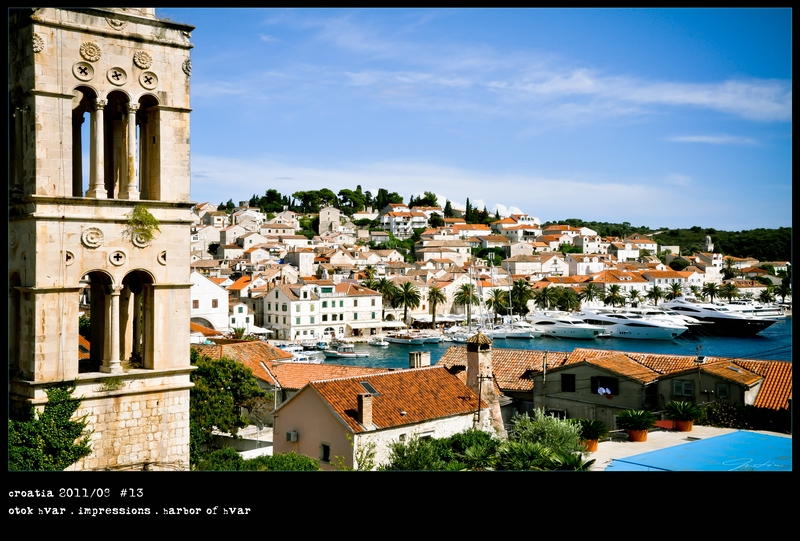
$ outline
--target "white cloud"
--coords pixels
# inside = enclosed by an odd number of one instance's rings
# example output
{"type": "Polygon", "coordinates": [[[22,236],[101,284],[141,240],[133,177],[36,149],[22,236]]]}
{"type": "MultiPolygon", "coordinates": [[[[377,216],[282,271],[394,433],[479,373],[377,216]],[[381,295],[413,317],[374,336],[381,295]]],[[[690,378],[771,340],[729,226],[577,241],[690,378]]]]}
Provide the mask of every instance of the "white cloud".
{"type": "Polygon", "coordinates": [[[259,37],[261,41],[268,42],[277,42],[281,40],[273,36],[262,34],[260,34],[259,37]]]}
{"type": "MultiPolygon", "coordinates": [[[[463,207],[468,196],[473,207],[500,209],[496,199],[514,198],[516,205],[506,210],[540,217],[543,221],[576,217],[591,220],[650,224],[675,222],[677,208],[694,208],[691,194],[684,191],[675,191],[646,179],[639,182],[597,182],[547,178],[531,175],[492,172],[486,173],[427,163],[392,161],[337,165],[332,167],[303,166],[271,160],[240,160],[192,153],[192,199],[197,200],[237,200],[273,188],[286,195],[302,190],[332,189],[335,193],[344,188],[353,189],[356,185],[380,187],[400,193],[406,202],[410,195],[433,191],[441,196],[442,201],[449,199],[454,208],[463,207]]],[[[673,183],[688,182],[690,177],[671,175],[667,180],[673,183]]]]}
{"type": "Polygon", "coordinates": [[[681,142],[717,144],[730,145],[758,145],[757,141],[752,138],[728,135],[694,135],[692,136],[678,136],[667,138],[666,141],[681,142]]]}
{"type": "Polygon", "coordinates": [[[672,173],[666,176],[665,183],[669,184],[681,186],[688,186],[692,181],[691,177],[687,175],[672,173]]]}

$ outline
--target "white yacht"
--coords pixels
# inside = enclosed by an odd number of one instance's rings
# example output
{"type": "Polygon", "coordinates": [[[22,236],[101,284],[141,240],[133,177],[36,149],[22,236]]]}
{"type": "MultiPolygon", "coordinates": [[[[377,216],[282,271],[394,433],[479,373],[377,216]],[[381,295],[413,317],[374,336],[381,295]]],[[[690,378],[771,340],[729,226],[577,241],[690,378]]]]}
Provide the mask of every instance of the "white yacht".
{"type": "Polygon", "coordinates": [[[784,319],[786,316],[780,306],[773,304],[765,304],[749,299],[738,299],[725,304],[721,303],[716,303],[717,306],[724,306],[733,312],[740,312],[744,314],[771,319],[784,319]]]}
{"type": "Polygon", "coordinates": [[[752,336],[774,324],[778,320],[748,315],[738,311],[731,311],[725,306],[701,303],[683,297],[662,303],[662,307],[673,310],[681,314],[685,314],[704,322],[711,323],[702,327],[703,333],[716,336],[752,336]]]}
{"type": "Polygon", "coordinates": [[[581,339],[592,339],[608,335],[601,326],[586,323],[581,319],[562,312],[539,312],[526,315],[526,319],[536,328],[543,331],[545,336],[564,338],[581,339]]]}
{"type": "Polygon", "coordinates": [[[340,358],[348,358],[369,357],[369,353],[365,352],[356,352],[354,346],[351,344],[340,344],[334,349],[328,349],[324,351],[325,357],[340,358]]]}
{"type": "Polygon", "coordinates": [[[662,340],[672,340],[687,331],[686,325],[678,325],[672,322],[665,321],[649,320],[640,315],[631,313],[624,313],[613,310],[597,309],[584,309],[580,316],[584,322],[600,326],[614,338],[662,340]]]}
{"type": "Polygon", "coordinates": [[[525,321],[513,321],[506,329],[506,338],[512,339],[528,339],[541,337],[544,333],[544,331],[538,329],[525,321]]]}

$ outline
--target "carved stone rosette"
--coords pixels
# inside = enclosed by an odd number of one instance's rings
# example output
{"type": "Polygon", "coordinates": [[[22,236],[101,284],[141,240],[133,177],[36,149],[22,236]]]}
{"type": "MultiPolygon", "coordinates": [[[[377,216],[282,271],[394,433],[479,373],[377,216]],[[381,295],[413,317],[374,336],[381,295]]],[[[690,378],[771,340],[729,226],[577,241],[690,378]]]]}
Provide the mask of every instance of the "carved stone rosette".
{"type": "Polygon", "coordinates": [[[41,52],[44,48],[44,42],[43,38],[36,33],[32,33],[32,48],[35,53],[41,52]]]}
{"type": "Polygon", "coordinates": [[[134,64],[141,69],[146,69],[150,68],[153,62],[153,59],[151,55],[145,51],[136,51],[133,56],[134,64]]]}
{"type": "Polygon", "coordinates": [[[133,245],[139,248],[145,248],[150,245],[150,241],[146,239],[142,233],[134,233],[131,237],[131,241],[133,245]]]}
{"type": "Polygon", "coordinates": [[[104,240],[104,236],[103,231],[96,227],[90,227],[85,229],[82,233],[81,237],[81,241],[84,246],[88,248],[93,249],[97,248],[102,245],[104,240]]]}
{"type": "Polygon", "coordinates": [[[190,76],[191,75],[192,67],[191,59],[187,58],[188,59],[185,59],[182,65],[182,69],[186,75],[190,76]]]}
{"type": "Polygon", "coordinates": [[[101,57],[101,51],[100,46],[93,42],[83,42],[80,47],[80,54],[82,58],[87,61],[92,62],[97,62],[101,57]]]}
{"type": "Polygon", "coordinates": [[[111,17],[106,17],[107,23],[114,29],[118,31],[122,30],[127,26],[128,22],[126,21],[115,19],[111,17]]]}

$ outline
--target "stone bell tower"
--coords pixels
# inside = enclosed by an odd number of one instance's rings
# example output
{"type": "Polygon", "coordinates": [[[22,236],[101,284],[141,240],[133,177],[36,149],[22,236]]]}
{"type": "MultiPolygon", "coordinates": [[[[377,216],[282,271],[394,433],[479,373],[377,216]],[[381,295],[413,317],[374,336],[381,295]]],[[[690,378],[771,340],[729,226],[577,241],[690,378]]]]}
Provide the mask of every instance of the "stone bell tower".
{"type": "Polygon", "coordinates": [[[92,453],[70,469],[188,469],[190,364],[189,335],[190,312],[189,229],[191,221],[189,123],[191,26],[157,19],[153,8],[96,8],[74,9],[35,8],[9,10],[9,157],[9,362],[11,404],[44,405],[47,387],[59,383],[75,383],[75,396],[84,399],[78,415],[89,415],[92,453]],[[89,345],[79,346],[79,318],[83,313],[91,323],[89,345]],[[137,215],[149,218],[150,227],[135,228],[137,215]]]}
{"type": "Polygon", "coordinates": [[[501,414],[499,397],[493,375],[491,346],[492,340],[479,331],[466,340],[467,353],[467,386],[477,393],[480,397],[489,406],[488,411],[480,411],[479,428],[486,431],[490,426],[500,438],[507,437],[501,414]]]}

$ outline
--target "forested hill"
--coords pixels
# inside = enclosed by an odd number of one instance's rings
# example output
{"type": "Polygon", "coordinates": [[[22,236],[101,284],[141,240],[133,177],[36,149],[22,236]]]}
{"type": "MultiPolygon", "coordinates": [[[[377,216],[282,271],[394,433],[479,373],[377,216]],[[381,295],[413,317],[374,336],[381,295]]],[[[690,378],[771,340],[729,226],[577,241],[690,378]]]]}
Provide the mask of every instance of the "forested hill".
{"type": "Polygon", "coordinates": [[[659,244],[669,245],[674,244],[679,245],[683,253],[693,253],[705,249],[705,236],[710,235],[716,252],[737,257],[752,257],[761,261],[791,261],[792,255],[792,228],[767,229],[761,228],[750,230],[729,232],[694,227],[690,229],[677,229],[665,231],[653,237],[659,244]]]}
{"type": "Polygon", "coordinates": [[[660,245],[679,245],[682,254],[687,255],[705,250],[706,235],[710,236],[716,252],[736,257],[752,257],[762,261],[791,261],[792,251],[792,229],[787,227],[772,229],[761,228],[742,231],[725,231],[695,226],[686,229],[678,228],[674,229],[664,228],[653,229],[647,226],[634,227],[629,222],[617,223],[586,221],[575,218],[547,223],[545,224],[565,224],[577,227],[589,227],[602,236],[615,236],[624,237],[635,233],[649,235],[660,245]]]}

